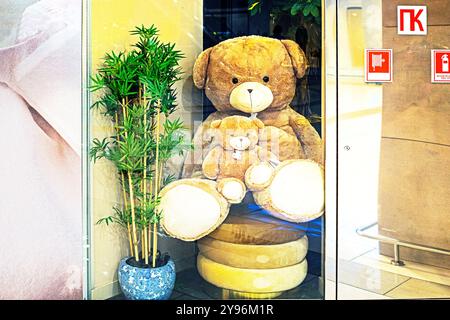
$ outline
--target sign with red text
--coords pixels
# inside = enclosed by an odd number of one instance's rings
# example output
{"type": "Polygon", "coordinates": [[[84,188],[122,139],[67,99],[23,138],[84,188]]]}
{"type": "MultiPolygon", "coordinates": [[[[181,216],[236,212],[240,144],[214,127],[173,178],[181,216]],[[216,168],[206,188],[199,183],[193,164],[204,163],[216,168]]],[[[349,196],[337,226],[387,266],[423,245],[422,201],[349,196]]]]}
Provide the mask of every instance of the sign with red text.
{"type": "Polygon", "coordinates": [[[450,50],[432,50],[432,55],[431,59],[432,63],[432,83],[450,83],[450,69],[449,65],[450,55],[450,50]]]}
{"type": "Polygon", "coordinates": [[[393,53],[392,49],[365,49],[365,82],[392,82],[393,74],[392,67],[393,63],[392,54],[393,53]]]}
{"type": "Polygon", "coordinates": [[[397,6],[397,17],[398,35],[427,35],[427,6],[397,6]]]}

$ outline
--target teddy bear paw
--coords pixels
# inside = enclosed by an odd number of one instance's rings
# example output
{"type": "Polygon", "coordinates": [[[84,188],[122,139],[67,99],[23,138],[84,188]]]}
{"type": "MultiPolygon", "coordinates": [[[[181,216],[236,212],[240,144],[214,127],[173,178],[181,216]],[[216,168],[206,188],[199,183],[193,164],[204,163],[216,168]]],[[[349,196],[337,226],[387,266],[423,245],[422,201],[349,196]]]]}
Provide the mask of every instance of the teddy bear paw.
{"type": "Polygon", "coordinates": [[[248,168],[245,175],[245,181],[247,186],[249,190],[254,191],[261,191],[269,186],[273,178],[274,171],[274,167],[268,162],[262,162],[253,165],[248,168]]]}
{"type": "Polygon", "coordinates": [[[236,204],[240,203],[243,199],[246,193],[246,187],[244,183],[240,180],[235,178],[225,178],[218,181],[217,190],[232,204],[236,204]]]}
{"type": "Polygon", "coordinates": [[[253,192],[254,202],[276,217],[291,222],[305,222],[310,221],[319,217],[324,213],[324,175],[323,168],[316,162],[309,160],[286,160],[277,167],[269,187],[261,191],[253,192]]]}
{"type": "Polygon", "coordinates": [[[216,181],[204,179],[192,178],[173,181],[162,189],[160,195],[161,199],[158,208],[159,212],[162,213],[160,222],[165,233],[172,237],[186,241],[195,241],[209,234],[222,224],[228,214],[230,205],[227,199],[218,191],[216,181]]]}

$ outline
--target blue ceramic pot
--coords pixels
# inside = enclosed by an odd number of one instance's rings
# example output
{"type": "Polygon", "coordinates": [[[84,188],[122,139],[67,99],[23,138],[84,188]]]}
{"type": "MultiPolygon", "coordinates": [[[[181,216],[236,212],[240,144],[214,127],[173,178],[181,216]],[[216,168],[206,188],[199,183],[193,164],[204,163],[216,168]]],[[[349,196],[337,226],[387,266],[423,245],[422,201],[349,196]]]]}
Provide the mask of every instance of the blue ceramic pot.
{"type": "Polygon", "coordinates": [[[118,276],[121,289],[126,298],[130,300],[166,300],[170,298],[174,287],[176,276],[175,265],[172,259],[171,259],[163,266],[155,268],[141,268],[133,266],[127,263],[129,257],[121,260],[119,265],[118,276]]]}

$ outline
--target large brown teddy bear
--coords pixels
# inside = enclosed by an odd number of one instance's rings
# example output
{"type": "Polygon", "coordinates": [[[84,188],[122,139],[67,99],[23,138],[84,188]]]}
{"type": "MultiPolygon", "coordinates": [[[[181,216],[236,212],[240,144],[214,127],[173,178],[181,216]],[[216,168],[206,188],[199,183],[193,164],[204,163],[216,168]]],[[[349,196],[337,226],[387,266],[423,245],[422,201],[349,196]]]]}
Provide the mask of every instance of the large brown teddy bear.
{"type": "MultiPolygon", "coordinates": [[[[304,76],[307,66],[305,54],[297,44],[290,40],[280,40],[257,36],[247,36],[226,40],[202,52],[194,65],[193,76],[194,83],[199,89],[203,89],[217,110],[208,117],[197,130],[194,137],[194,151],[187,155],[183,170],[183,179],[169,185],[161,192],[162,225],[166,232],[174,237],[186,240],[195,240],[209,233],[222,223],[228,213],[230,202],[217,189],[217,184],[206,179],[202,171],[202,164],[208,153],[218,144],[211,130],[211,123],[233,115],[238,115],[260,119],[266,125],[259,138],[259,145],[274,154],[281,162],[267,181],[251,189],[256,203],[275,216],[288,221],[298,222],[309,221],[321,215],[323,210],[323,173],[321,167],[323,160],[322,140],[306,118],[294,111],[289,105],[295,95],[296,81],[304,76]]],[[[261,168],[251,167],[250,175],[258,181],[261,168]]]]}

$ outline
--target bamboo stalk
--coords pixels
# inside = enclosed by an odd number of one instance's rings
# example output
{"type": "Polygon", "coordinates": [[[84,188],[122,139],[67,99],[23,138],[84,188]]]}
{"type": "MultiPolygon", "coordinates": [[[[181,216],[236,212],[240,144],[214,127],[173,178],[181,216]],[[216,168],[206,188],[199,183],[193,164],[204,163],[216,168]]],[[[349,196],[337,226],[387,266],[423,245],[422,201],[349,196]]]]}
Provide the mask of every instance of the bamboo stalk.
{"type": "Polygon", "coordinates": [[[151,242],[150,244],[151,238],[151,231],[152,233],[151,228],[149,223],[148,234],[148,242],[149,242],[148,246],[147,250],[148,248],[148,254],[152,253],[150,252],[151,248],[151,242]]]}
{"type": "MultiPolygon", "coordinates": [[[[122,98],[122,106],[123,118],[125,119],[127,115],[126,107],[128,106],[128,99],[126,99],[122,98]]],[[[125,135],[127,135],[127,133],[125,130],[125,135]]]]}
{"type": "Polygon", "coordinates": [[[133,241],[135,257],[136,261],[139,261],[139,252],[137,235],[136,224],[135,207],[134,198],[134,194],[132,180],[130,171],[129,170],[127,176],[128,174],[129,191],[130,203],[132,219],[132,223],[133,241]]]}
{"type": "MultiPolygon", "coordinates": [[[[127,201],[125,184],[124,179],[125,181],[123,172],[120,172],[121,178],[121,183],[123,199],[123,204],[124,212],[127,213],[128,209],[127,201]]],[[[131,234],[130,225],[128,221],[127,222],[127,231],[129,246],[129,255],[131,256],[133,253],[132,239],[131,234]]],[[[118,132],[119,122],[118,114],[116,111],[115,115],[116,135],[116,140],[119,141],[120,137],[118,132]]]]}
{"type": "MultiPolygon", "coordinates": [[[[132,219],[132,232],[133,238],[134,254],[136,261],[139,261],[139,254],[138,243],[136,227],[136,223],[134,197],[133,187],[131,173],[129,170],[127,173],[128,178],[129,190],[129,194],[132,219]]],[[[127,99],[122,99],[122,109],[124,118],[124,122],[127,116],[127,114],[126,107],[128,103],[127,99]]],[[[126,129],[125,132],[125,137],[129,136],[128,135],[126,129]]]]}
{"type": "MultiPolygon", "coordinates": [[[[149,246],[148,250],[150,256],[151,252],[151,251],[154,245],[152,247],[152,229],[151,224],[149,221],[148,236],[149,246]]],[[[155,199],[153,198],[154,194],[153,195],[154,187],[154,177],[150,176],[149,185],[149,193],[150,199],[155,199]]],[[[151,122],[150,127],[153,131],[154,123],[154,117],[151,117],[150,120],[151,122]]],[[[150,169],[153,173],[152,169],[154,165],[151,164],[150,167],[150,169]]]]}
{"type": "Polygon", "coordinates": [[[130,249],[129,253],[131,257],[133,254],[133,250],[132,237],[130,225],[127,221],[127,230],[129,246],[129,251],[130,249]]]}
{"type": "MultiPolygon", "coordinates": [[[[127,197],[126,196],[125,181],[124,183],[125,178],[123,172],[121,172],[121,180],[122,190],[124,205],[125,213],[129,212],[128,211],[127,197]]],[[[130,224],[127,218],[127,226],[129,242],[130,256],[133,254],[133,250],[132,241],[130,224]]]]}
{"type": "MultiPolygon", "coordinates": [[[[156,130],[156,148],[155,171],[155,198],[154,196],[155,202],[156,202],[158,198],[159,184],[159,152],[160,118],[160,110],[161,104],[160,100],[158,100],[157,107],[157,115],[156,121],[157,119],[156,130]]],[[[157,244],[157,223],[156,221],[153,225],[153,244],[152,263],[153,267],[156,267],[157,244]]],[[[154,214],[158,214],[156,208],[154,214]]]]}
{"type": "MultiPolygon", "coordinates": [[[[147,190],[147,154],[144,154],[143,165],[144,169],[143,174],[142,188],[143,194],[143,201],[142,205],[144,209],[144,215],[146,212],[147,190]]],[[[148,264],[149,256],[148,248],[149,244],[148,245],[147,230],[147,221],[144,221],[144,233],[143,237],[144,245],[143,251],[145,263],[148,264]]],[[[147,132],[146,128],[147,124],[147,103],[145,95],[146,91],[145,86],[143,87],[144,93],[143,97],[145,110],[144,115],[144,143],[146,142],[147,136],[147,132]]],[[[141,86],[139,86],[140,98],[141,96],[141,86]]]]}
{"type": "Polygon", "coordinates": [[[162,164],[159,169],[159,181],[158,188],[160,189],[162,184],[163,176],[163,164],[162,164]]]}
{"type": "Polygon", "coordinates": [[[141,240],[141,250],[142,254],[146,253],[144,252],[145,248],[144,237],[144,230],[141,230],[140,234],[141,240]]]}
{"type": "Polygon", "coordinates": [[[145,264],[149,265],[149,258],[148,241],[148,234],[147,227],[148,226],[144,225],[143,234],[143,242],[144,244],[143,251],[145,262],[145,264]]]}
{"type": "Polygon", "coordinates": [[[153,244],[152,261],[152,266],[155,267],[156,267],[156,263],[157,249],[157,229],[157,223],[154,223],[153,226],[153,244]]]}
{"type": "MultiPolygon", "coordinates": [[[[132,234],[133,238],[134,254],[136,261],[139,261],[139,253],[138,242],[136,226],[135,205],[134,200],[134,196],[132,180],[131,173],[130,171],[127,172],[129,187],[129,194],[132,219],[132,234]]],[[[122,106],[123,118],[125,122],[127,115],[126,107],[128,106],[128,98],[122,98],[122,106]]],[[[125,132],[124,130],[126,139],[128,135],[126,129],[125,132]]]]}

